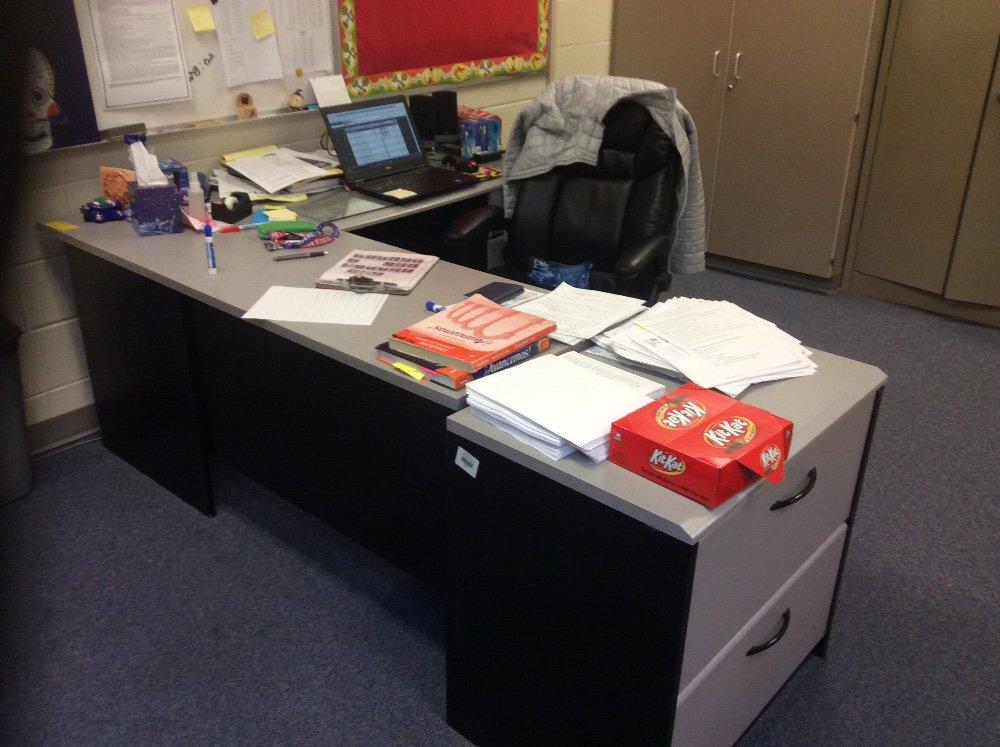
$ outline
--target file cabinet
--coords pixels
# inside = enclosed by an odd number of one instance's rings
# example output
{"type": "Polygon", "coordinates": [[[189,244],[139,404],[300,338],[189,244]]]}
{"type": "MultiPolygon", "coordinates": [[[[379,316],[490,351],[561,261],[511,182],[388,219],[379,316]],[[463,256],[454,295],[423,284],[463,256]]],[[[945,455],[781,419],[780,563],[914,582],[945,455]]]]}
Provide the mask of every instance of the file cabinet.
{"type": "Polygon", "coordinates": [[[735,741],[810,653],[825,654],[830,621],[884,375],[877,369],[818,352],[816,375],[753,388],[745,400],[793,420],[795,428],[785,481],[777,485],[761,481],[713,511],[607,462],[594,465],[579,454],[554,462],[464,411],[448,417],[448,456],[453,462],[459,446],[479,461],[475,478],[451,463],[448,470],[448,721],[475,743],[587,743],[725,745],[735,741]]]}

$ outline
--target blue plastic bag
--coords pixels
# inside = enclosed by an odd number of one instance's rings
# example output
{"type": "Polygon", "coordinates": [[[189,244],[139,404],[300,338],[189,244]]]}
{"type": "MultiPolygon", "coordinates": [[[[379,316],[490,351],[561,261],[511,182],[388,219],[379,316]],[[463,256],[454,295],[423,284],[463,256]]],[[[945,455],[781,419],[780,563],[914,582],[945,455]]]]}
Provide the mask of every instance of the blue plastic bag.
{"type": "Polygon", "coordinates": [[[583,289],[589,289],[590,272],[594,263],[589,261],[574,265],[567,265],[543,260],[539,258],[532,258],[532,266],[527,276],[529,282],[542,287],[553,289],[564,282],[572,286],[583,289]]]}

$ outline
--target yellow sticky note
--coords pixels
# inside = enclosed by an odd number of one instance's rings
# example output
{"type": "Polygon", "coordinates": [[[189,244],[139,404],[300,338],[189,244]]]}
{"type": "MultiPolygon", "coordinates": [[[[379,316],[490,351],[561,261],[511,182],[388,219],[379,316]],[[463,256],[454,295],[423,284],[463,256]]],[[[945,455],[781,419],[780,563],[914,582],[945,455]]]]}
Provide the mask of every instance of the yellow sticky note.
{"type": "Polygon", "coordinates": [[[217,29],[209,6],[191,6],[186,9],[189,20],[194,31],[199,32],[212,31],[217,29]]]}
{"type": "Polygon", "coordinates": [[[254,36],[257,40],[261,40],[275,33],[275,28],[267,9],[261,9],[250,14],[250,23],[254,36]]]}
{"type": "Polygon", "coordinates": [[[413,197],[417,195],[417,193],[403,188],[398,188],[393,190],[385,192],[383,194],[390,197],[394,197],[398,199],[403,199],[413,197]]]}
{"type": "Polygon", "coordinates": [[[394,362],[393,367],[405,373],[418,381],[422,381],[426,376],[422,371],[412,366],[399,362],[394,362]]]}
{"type": "Polygon", "coordinates": [[[45,223],[42,225],[61,231],[67,231],[72,230],[78,227],[77,225],[61,220],[53,220],[45,223]]]}
{"type": "Polygon", "coordinates": [[[272,210],[264,210],[265,214],[270,221],[289,221],[297,219],[297,214],[294,212],[281,206],[280,208],[272,210]]]}
{"type": "Polygon", "coordinates": [[[305,194],[278,194],[253,194],[250,199],[255,202],[263,201],[272,202],[282,202],[287,203],[305,201],[309,196],[305,194]]]}

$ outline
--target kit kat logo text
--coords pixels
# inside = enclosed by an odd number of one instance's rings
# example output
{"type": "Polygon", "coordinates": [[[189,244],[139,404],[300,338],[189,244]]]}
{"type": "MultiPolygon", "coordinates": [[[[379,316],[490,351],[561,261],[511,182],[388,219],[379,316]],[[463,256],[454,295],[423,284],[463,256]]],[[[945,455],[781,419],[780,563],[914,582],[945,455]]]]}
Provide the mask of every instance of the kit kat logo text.
{"type": "Polygon", "coordinates": [[[756,434],[756,426],[752,421],[743,416],[733,416],[718,420],[705,429],[703,436],[706,443],[719,448],[734,449],[749,444],[756,434]]]}
{"type": "Polygon", "coordinates": [[[782,451],[780,447],[774,444],[768,444],[761,452],[759,457],[761,465],[767,472],[771,472],[777,469],[781,462],[782,455],[782,451]]]}
{"type": "Polygon", "coordinates": [[[661,406],[656,412],[655,421],[661,426],[668,429],[676,429],[688,427],[698,423],[706,416],[708,411],[704,404],[696,400],[686,398],[679,401],[670,401],[661,406]]]}
{"type": "Polygon", "coordinates": [[[684,461],[673,454],[658,449],[654,449],[649,459],[649,463],[655,470],[663,474],[673,476],[682,474],[686,470],[686,465],[684,461]]]}

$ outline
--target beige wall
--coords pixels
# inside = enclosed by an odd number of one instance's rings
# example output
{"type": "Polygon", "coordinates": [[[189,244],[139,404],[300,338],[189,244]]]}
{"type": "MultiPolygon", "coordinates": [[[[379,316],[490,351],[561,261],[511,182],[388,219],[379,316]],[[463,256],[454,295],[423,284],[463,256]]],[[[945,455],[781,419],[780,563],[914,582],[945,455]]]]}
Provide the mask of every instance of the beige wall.
{"type": "MultiPolygon", "coordinates": [[[[99,195],[98,169],[99,165],[128,165],[124,148],[119,144],[101,144],[45,154],[31,159],[24,209],[11,236],[13,244],[4,252],[0,306],[25,332],[21,342],[21,363],[27,419],[33,431],[36,450],[51,447],[63,436],[76,436],[96,424],[88,410],[93,400],[64,254],[60,243],[37,238],[33,222],[77,214],[78,206],[99,195]],[[38,428],[38,424],[71,414],[73,433],[61,433],[59,428],[38,428]]],[[[309,149],[317,147],[322,128],[314,112],[151,137],[150,146],[156,154],[176,158],[195,170],[211,170],[222,152],[273,142],[309,149]]],[[[613,0],[553,0],[551,80],[572,73],[607,74],[609,67],[612,10],[613,0]]],[[[546,85],[545,75],[461,87],[458,100],[463,104],[490,109],[503,116],[505,137],[519,110],[546,85]]]]}

